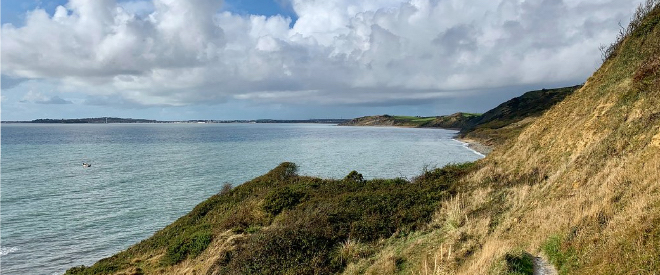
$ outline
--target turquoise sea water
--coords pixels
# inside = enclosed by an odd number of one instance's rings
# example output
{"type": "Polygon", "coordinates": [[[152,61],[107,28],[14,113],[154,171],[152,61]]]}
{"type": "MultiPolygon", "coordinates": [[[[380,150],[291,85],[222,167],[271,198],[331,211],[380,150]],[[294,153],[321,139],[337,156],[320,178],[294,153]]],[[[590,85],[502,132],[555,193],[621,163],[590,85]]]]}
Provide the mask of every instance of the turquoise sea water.
{"type": "Polygon", "coordinates": [[[264,173],[285,161],[295,162],[300,168],[300,174],[330,178],[342,178],[352,170],[356,170],[368,178],[415,177],[425,168],[440,167],[448,163],[472,161],[483,157],[451,138],[456,132],[447,130],[374,127],[343,127],[313,124],[111,124],[71,125],[3,124],[1,130],[0,241],[0,274],[60,274],[70,267],[91,264],[102,258],[110,256],[149,236],[189,211],[197,204],[219,191],[223,183],[240,184],[264,173]],[[90,162],[92,167],[83,169],[82,162],[90,162]]]}

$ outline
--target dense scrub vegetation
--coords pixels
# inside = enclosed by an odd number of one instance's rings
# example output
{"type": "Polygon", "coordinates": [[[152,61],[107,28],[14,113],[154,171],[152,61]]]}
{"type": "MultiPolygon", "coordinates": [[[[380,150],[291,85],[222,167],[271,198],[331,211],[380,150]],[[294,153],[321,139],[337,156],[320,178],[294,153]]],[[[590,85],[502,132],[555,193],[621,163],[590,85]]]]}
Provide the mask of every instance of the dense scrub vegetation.
{"type": "Polygon", "coordinates": [[[297,175],[295,163],[283,163],[265,175],[214,196],[197,206],[188,214],[146,240],[113,257],[102,260],[90,267],[78,267],[70,269],[66,274],[105,274],[125,270],[137,270],[141,272],[166,271],[168,267],[199,256],[211,243],[213,239],[226,238],[227,234],[241,237],[235,248],[219,251],[210,269],[211,273],[226,274],[311,274],[340,272],[355,257],[365,257],[371,254],[365,246],[376,246],[378,242],[395,234],[404,234],[425,227],[442,201],[456,193],[457,180],[476,168],[474,164],[449,165],[443,168],[427,171],[412,181],[401,179],[383,179],[365,180],[354,170],[342,180],[325,180],[297,175]],[[360,252],[352,252],[358,244],[360,252]]]}

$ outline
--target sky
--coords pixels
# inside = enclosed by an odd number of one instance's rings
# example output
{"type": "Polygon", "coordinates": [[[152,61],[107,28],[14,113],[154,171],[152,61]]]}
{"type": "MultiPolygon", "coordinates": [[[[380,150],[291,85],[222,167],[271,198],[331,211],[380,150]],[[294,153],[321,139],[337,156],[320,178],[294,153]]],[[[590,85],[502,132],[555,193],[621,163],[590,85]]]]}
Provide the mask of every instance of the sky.
{"type": "Polygon", "coordinates": [[[484,112],[511,98],[536,89],[570,86],[582,83],[602,64],[599,46],[613,43],[621,24],[626,25],[640,0],[322,0],[41,0],[2,0],[1,5],[1,120],[6,121],[45,118],[124,117],[166,120],[210,119],[284,119],[349,118],[377,114],[430,116],[464,112],[484,112]]]}

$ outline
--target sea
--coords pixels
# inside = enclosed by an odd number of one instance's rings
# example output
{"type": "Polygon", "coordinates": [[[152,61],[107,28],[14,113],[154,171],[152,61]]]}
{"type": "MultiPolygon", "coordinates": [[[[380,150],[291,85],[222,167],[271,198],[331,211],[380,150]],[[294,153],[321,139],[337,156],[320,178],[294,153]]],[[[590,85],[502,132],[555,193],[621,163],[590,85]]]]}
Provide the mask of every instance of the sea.
{"type": "Polygon", "coordinates": [[[0,273],[5,275],[16,274],[63,274],[69,267],[91,265],[100,259],[111,256],[148,237],[188,212],[197,204],[220,191],[224,183],[238,185],[267,172],[283,162],[295,162],[299,167],[299,174],[319,177],[340,179],[354,169],[368,178],[399,178],[412,179],[426,169],[441,167],[447,164],[473,161],[484,157],[453,138],[457,132],[449,130],[382,127],[348,127],[320,124],[181,124],[1,124],[0,170],[0,273]],[[90,163],[91,167],[84,168],[81,163],[90,163]]]}

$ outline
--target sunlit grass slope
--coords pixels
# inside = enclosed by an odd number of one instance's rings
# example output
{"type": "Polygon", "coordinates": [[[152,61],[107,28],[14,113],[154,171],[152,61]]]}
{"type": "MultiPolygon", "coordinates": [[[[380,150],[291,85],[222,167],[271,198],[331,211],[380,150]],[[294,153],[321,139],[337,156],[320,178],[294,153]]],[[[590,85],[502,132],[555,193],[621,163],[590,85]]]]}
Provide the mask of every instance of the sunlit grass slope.
{"type": "Polygon", "coordinates": [[[431,223],[440,229],[412,235],[407,238],[391,238],[389,243],[378,255],[348,267],[347,273],[386,274],[395,259],[403,258],[408,265],[397,271],[401,274],[507,274],[519,272],[514,268],[525,262],[520,251],[534,254],[543,253],[553,262],[561,274],[657,274],[660,270],[660,8],[657,1],[651,1],[641,7],[629,28],[623,31],[618,41],[606,52],[604,65],[581,88],[527,127],[509,145],[497,149],[480,163],[481,168],[467,177],[452,200],[445,201],[431,223]]]}

